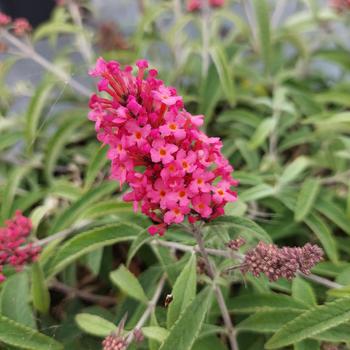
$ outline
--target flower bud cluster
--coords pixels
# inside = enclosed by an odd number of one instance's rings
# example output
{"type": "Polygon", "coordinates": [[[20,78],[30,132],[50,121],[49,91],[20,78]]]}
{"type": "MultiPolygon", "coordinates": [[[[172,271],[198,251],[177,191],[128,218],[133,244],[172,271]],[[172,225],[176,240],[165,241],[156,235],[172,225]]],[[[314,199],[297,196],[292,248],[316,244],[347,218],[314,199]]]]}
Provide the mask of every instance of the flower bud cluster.
{"type": "Polygon", "coordinates": [[[202,9],[204,1],[208,1],[209,6],[213,8],[218,8],[223,6],[225,2],[225,0],[188,0],[186,5],[187,11],[192,12],[200,11],[202,9]]]}
{"type": "Polygon", "coordinates": [[[156,78],[157,71],[153,69],[148,70],[148,63],[144,59],[137,62],[138,71],[136,76],[132,74],[133,68],[129,66],[122,69],[117,61],[107,62],[99,57],[95,68],[89,73],[95,77],[101,77],[97,88],[103,93],[91,96],[89,119],[95,122],[98,140],[109,147],[108,156],[112,163],[111,170],[111,177],[119,181],[121,186],[126,182],[131,188],[131,192],[124,195],[123,199],[134,203],[135,210],[141,208],[142,213],[150,217],[156,225],[151,226],[149,230],[151,234],[163,234],[169,225],[183,222],[186,217],[193,223],[198,220],[210,220],[224,214],[225,203],[236,201],[236,194],[232,189],[238,182],[231,177],[233,169],[221,152],[222,143],[219,138],[209,137],[199,129],[203,122],[203,116],[193,116],[184,109],[182,97],[178,96],[175,88],[165,86],[163,82],[156,78]]]}
{"type": "Polygon", "coordinates": [[[312,267],[323,259],[323,250],[316,245],[313,245],[309,243],[302,247],[284,247],[280,248],[273,244],[268,244],[260,241],[257,246],[251,249],[247,252],[241,269],[243,273],[251,272],[255,277],[259,277],[262,274],[266,275],[270,281],[275,281],[282,277],[290,280],[295,277],[298,271],[308,275],[312,267]]]}
{"type": "Polygon", "coordinates": [[[36,260],[40,251],[40,247],[35,247],[30,243],[26,242],[32,227],[31,220],[23,216],[21,212],[17,211],[12,219],[5,222],[6,227],[0,228],[0,282],[5,281],[5,276],[2,274],[4,266],[9,265],[13,267],[17,270],[21,270],[23,266],[36,260]]]}
{"type": "Polygon", "coordinates": [[[11,26],[15,35],[18,36],[22,36],[30,32],[31,32],[32,28],[30,24],[27,19],[23,18],[18,18],[13,21],[12,21],[11,17],[2,12],[0,12],[0,27],[6,27],[11,26]]]}

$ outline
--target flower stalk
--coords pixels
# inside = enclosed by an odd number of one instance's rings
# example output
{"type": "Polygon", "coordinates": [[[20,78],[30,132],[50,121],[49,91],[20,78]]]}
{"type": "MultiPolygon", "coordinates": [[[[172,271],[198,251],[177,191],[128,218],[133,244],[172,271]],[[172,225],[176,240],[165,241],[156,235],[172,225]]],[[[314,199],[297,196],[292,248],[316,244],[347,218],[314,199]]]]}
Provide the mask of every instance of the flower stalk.
{"type": "Polygon", "coordinates": [[[42,56],[31,46],[25,43],[17,38],[6,30],[0,29],[0,34],[5,40],[16,48],[25,57],[31,59],[37,63],[60,80],[69,85],[75,90],[85,97],[89,97],[91,95],[91,91],[86,87],[72,77],[62,69],[56,65],[52,63],[42,56]]]}
{"type": "Polygon", "coordinates": [[[197,241],[198,247],[201,254],[204,260],[206,266],[207,272],[213,283],[213,287],[225,326],[227,333],[228,339],[230,344],[231,350],[239,350],[238,345],[236,337],[236,333],[228,310],[225,302],[224,297],[220,288],[216,283],[216,274],[215,267],[210,260],[207,250],[205,248],[203,237],[199,227],[192,224],[192,233],[197,241]]]}

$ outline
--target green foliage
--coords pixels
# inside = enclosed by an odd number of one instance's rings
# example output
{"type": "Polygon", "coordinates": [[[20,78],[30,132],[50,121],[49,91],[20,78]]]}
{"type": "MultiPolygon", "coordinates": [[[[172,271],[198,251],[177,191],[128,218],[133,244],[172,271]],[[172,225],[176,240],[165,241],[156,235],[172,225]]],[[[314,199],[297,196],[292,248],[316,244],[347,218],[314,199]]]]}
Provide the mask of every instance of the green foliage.
{"type": "MultiPolygon", "coordinates": [[[[49,21],[38,26],[28,38],[19,38],[23,44],[30,43],[27,54],[0,37],[11,49],[2,59],[0,66],[0,200],[1,225],[19,209],[32,219],[31,242],[45,242],[38,261],[19,272],[6,266],[7,279],[0,285],[0,349],[49,349],[100,350],[102,339],[116,330],[125,321],[123,336],[131,333],[138,323],[146,340],[136,346],[141,350],[196,350],[229,349],[227,334],[213,288],[194,238],[183,226],[175,226],[162,237],[151,237],[147,230],[152,221],[133,210],[133,204],[121,200],[127,189],[109,178],[108,149],[97,142],[93,124],[87,119],[89,90],[94,91],[94,82],[86,77],[92,65],[85,50],[92,50],[91,56],[117,60],[127,65],[145,56],[168,85],[174,86],[183,97],[187,110],[194,114],[204,114],[204,129],[208,135],[223,139],[223,152],[235,169],[234,177],[240,181],[237,189],[239,200],[226,206],[226,215],[205,223],[202,229],[211,264],[215,267],[215,284],[220,288],[238,335],[239,348],[246,350],[281,349],[307,350],[322,349],[327,342],[346,348],[350,346],[350,180],[349,46],[346,41],[349,31],[349,12],[335,12],[321,0],[297,0],[293,9],[288,1],[253,0],[249,1],[227,0],[224,7],[210,8],[208,25],[199,11],[189,12],[176,0],[139,2],[145,6],[126,24],[107,24],[90,1],[80,2],[78,15],[90,17],[80,22],[68,6],[56,6],[49,21]],[[292,281],[269,282],[264,276],[243,275],[239,267],[245,252],[260,241],[283,246],[301,246],[307,242],[321,246],[325,252],[324,261],[312,270],[322,279],[300,275],[292,281]],[[237,251],[228,250],[226,243],[240,236],[247,242],[237,251]],[[16,63],[23,58],[34,60],[35,67],[22,71],[16,63]],[[152,299],[163,274],[166,280],[157,300],[152,299]],[[209,57],[208,73],[204,77],[201,70],[203,57],[209,57]],[[42,45],[50,47],[50,59],[40,57],[42,45]],[[13,72],[20,72],[18,81],[13,81],[13,72]]],[[[124,11],[117,0],[111,13],[124,11]]]]}

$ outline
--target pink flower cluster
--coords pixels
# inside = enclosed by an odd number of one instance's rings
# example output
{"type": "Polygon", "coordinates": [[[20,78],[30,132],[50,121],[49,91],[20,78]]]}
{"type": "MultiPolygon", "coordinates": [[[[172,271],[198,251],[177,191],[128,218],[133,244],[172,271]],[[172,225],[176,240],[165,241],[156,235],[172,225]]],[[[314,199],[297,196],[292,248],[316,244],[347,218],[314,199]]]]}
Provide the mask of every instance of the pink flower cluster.
{"type": "Polygon", "coordinates": [[[2,274],[4,265],[9,265],[13,267],[20,271],[25,264],[35,261],[40,251],[40,247],[34,247],[31,243],[27,243],[27,238],[31,230],[32,226],[30,219],[24,217],[20,211],[16,211],[15,215],[12,219],[5,222],[6,227],[0,228],[0,282],[4,281],[6,277],[2,274]]]}
{"type": "Polygon", "coordinates": [[[6,26],[10,24],[12,19],[11,18],[11,17],[2,12],[0,12],[0,27],[2,26],[6,26]]]}
{"type": "Polygon", "coordinates": [[[30,24],[27,19],[23,18],[17,18],[13,23],[15,36],[16,35],[18,36],[22,36],[26,34],[31,32],[32,28],[30,24]]]}
{"type": "MultiPolygon", "coordinates": [[[[204,0],[188,0],[186,5],[187,11],[192,12],[200,11],[202,9],[204,0]]],[[[224,5],[225,1],[226,0],[205,0],[208,1],[210,7],[221,7],[224,5]]]]}
{"type": "Polygon", "coordinates": [[[13,21],[13,23],[11,17],[1,12],[0,13],[0,27],[4,27],[9,25],[12,23],[13,27],[14,34],[18,36],[22,36],[27,33],[31,32],[32,28],[30,24],[27,19],[23,18],[18,18],[13,21]]]}
{"type": "Polygon", "coordinates": [[[127,343],[124,338],[120,336],[115,334],[111,334],[104,339],[102,343],[103,349],[104,350],[125,350],[127,347],[127,343]]]}
{"type": "Polygon", "coordinates": [[[247,252],[241,269],[243,273],[251,272],[255,277],[259,277],[261,274],[265,274],[270,281],[275,281],[281,278],[285,278],[289,280],[295,277],[298,271],[308,275],[312,267],[317,263],[323,260],[323,250],[316,245],[313,245],[309,243],[302,247],[284,247],[280,248],[273,244],[267,244],[263,242],[259,242],[257,246],[251,249],[247,252]]]}
{"type": "Polygon", "coordinates": [[[151,234],[163,234],[169,225],[183,222],[187,216],[191,223],[201,219],[209,220],[224,214],[225,203],[236,201],[236,193],[230,188],[238,184],[231,176],[233,169],[221,153],[222,142],[218,139],[206,136],[199,128],[203,121],[203,116],[193,116],[184,109],[182,98],[177,95],[175,88],[165,86],[163,82],[156,78],[157,71],[153,69],[148,70],[148,63],[144,59],[137,62],[138,71],[135,77],[132,73],[132,67],[128,66],[122,69],[118,62],[112,61],[107,62],[99,57],[95,68],[89,73],[93,76],[102,78],[98,84],[98,90],[104,92],[111,97],[99,96],[95,94],[91,97],[89,119],[95,122],[98,140],[109,146],[108,157],[112,161],[111,176],[122,184],[127,182],[133,191],[123,196],[125,201],[133,202],[135,210],[141,207],[142,212],[151,218],[155,224],[148,229],[151,234]]]}
{"type": "Polygon", "coordinates": [[[336,11],[343,12],[343,11],[350,10],[350,0],[330,0],[330,6],[334,8],[336,11]]]}

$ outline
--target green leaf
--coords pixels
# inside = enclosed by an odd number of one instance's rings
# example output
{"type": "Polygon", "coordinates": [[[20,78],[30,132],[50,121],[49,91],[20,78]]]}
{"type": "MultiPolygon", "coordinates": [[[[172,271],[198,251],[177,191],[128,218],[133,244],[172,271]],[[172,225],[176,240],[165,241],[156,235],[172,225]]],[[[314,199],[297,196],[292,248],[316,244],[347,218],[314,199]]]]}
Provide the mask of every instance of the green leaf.
{"type": "Polygon", "coordinates": [[[171,329],[169,335],[159,349],[160,350],[174,350],[174,344],[176,344],[177,348],[183,350],[190,350],[198,337],[204,321],[207,312],[209,307],[210,298],[212,294],[212,290],[207,287],[197,295],[197,296],[187,307],[178,319],[171,329]]]}
{"type": "Polygon", "coordinates": [[[11,319],[24,325],[32,328],[36,328],[35,320],[33,314],[32,309],[29,304],[29,282],[28,275],[25,271],[20,273],[17,273],[8,278],[2,288],[0,302],[1,311],[1,315],[5,316],[11,319]]]}
{"type": "Polygon", "coordinates": [[[265,311],[283,310],[286,314],[290,311],[302,311],[307,309],[307,305],[300,301],[294,299],[287,295],[272,293],[274,294],[252,294],[244,295],[232,298],[228,301],[228,307],[231,312],[236,313],[249,313],[265,311]]]}
{"type": "Polygon", "coordinates": [[[90,162],[86,171],[84,189],[85,191],[91,188],[98,174],[103,168],[108,161],[107,155],[107,147],[99,147],[97,151],[93,156],[90,162]]]}
{"type": "Polygon", "coordinates": [[[0,151],[12,146],[18,142],[23,139],[23,132],[17,131],[13,132],[9,132],[5,133],[3,131],[1,137],[0,142],[0,151]]]}
{"type": "Polygon", "coordinates": [[[71,136],[76,132],[76,128],[84,122],[85,122],[85,119],[75,117],[70,120],[66,121],[54,134],[52,138],[48,141],[45,153],[44,164],[44,169],[46,178],[50,181],[52,179],[52,175],[54,171],[55,166],[61,154],[62,154],[62,150],[64,146],[68,141],[71,136]]]}
{"type": "Polygon", "coordinates": [[[244,202],[254,201],[257,200],[275,195],[277,191],[277,188],[271,186],[266,184],[260,184],[243,191],[239,196],[239,198],[244,202]]]}
{"type": "Polygon", "coordinates": [[[61,22],[50,22],[42,24],[39,28],[34,32],[33,39],[35,41],[37,41],[46,37],[52,37],[53,35],[64,34],[73,34],[78,32],[80,30],[75,25],[67,23],[61,22]]]}
{"type": "Polygon", "coordinates": [[[308,178],[304,182],[299,193],[297,200],[295,211],[295,220],[298,222],[302,221],[306,217],[307,217],[311,210],[314,204],[320,189],[320,182],[318,179],[308,178]]]}
{"type": "Polygon", "coordinates": [[[32,167],[29,165],[24,165],[26,166],[14,167],[8,176],[8,180],[6,184],[4,192],[2,194],[2,199],[1,215],[3,220],[7,219],[11,216],[12,212],[12,206],[15,196],[16,192],[21,181],[30,169],[32,167]]]}
{"type": "Polygon", "coordinates": [[[50,305],[50,294],[47,286],[45,280],[43,271],[41,266],[39,262],[35,262],[32,266],[32,282],[31,291],[33,304],[36,310],[40,311],[40,312],[45,314],[48,312],[50,305]]]}
{"type": "Polygon", "coordinates": [[[234,105],[236,101],[236,95],[235,90],[233,73],[231,68],[229,65],[227,57],[225,52],[222,46],[216,45],[210,49],[210,53],[218,74],[223,91],[226,97],[228,102],[232,105],[234,105]]]}
{"type": "Polygon", "coordinates": [[[254,0],[253,3],[255,9],[255,13],[258,27],[257,32],[259,43],[260,52],[263,60],[266,72],[270,72],[271,48],[270,21],[269,10],[269,5],[267,0],[254,0]]]}
{"type": "Polygon", "coordinates": [[[341,299],[315,307],[299,316],[286,324],[276,333],[269,340],[266,345],[266,349],[275,349],[293,344],[321,333],[329,329],[337,326],[350,320],[350,298],[344,298],[346,299],[341,299]]]}
{"type": "Polygon", "coordinates": [[[320,345],[318,341],[311,339],[307,339],[303,341],[295,344],[294,345],[294,350],[318,350],[320,349],[320,345]]]}
{"type": "Polygon", "coordinates": [[[46,276],[53,276],[77,259],[87,253],[108,245],[112,245],[118,242],[123,241],[132,240],[140,230],[138,226],[131,224],[118,223],[118,224],[100,227],[81,233],[69,240],[60,247],[49,265],[45,268],[46,276]]]}
{"type": "Polygon", "coordinates": [[[320,241],[325,251],[332,262],[338,262],[338,253],[335,240],[328,226],[320,216],[312,213],[305,221],[307,225],[315,234],[320,241]]]}
{"type": "Polygon", "coordinates": [[[350,297],[350,285],[339,288],[337,288],[329,289],[327,292],[328,295],[335,297],[342,298],[346,297],[350,297]]]}
{"type": "Polygon", "coordinates": [[[26,120],[26,132],[27,150],[32,150],[34,142],[40,131],[39,122],[44,109],[48,101],[53,89],[55,84],[53,81],[46,79],[40,84],[30,102],[27,113],[26,120]]]}
{"type": "Polygon", "coordinates": [[[277,123],[277,119],[272,117],[271,118],[267,118],[265,119],[261,122],[251,138],[250,143],[249,141],[249,146],[252,150],[256,149],[264,143],[267,138],[275,128],[277,123]]]}
{"type": "Polygon", "coordinates": [[[299,316],[302,312],[302,310],[288,310],[288,312],[285,310],[270,310],[272,311],[257,312],[247,318],[241,322],[237,326],[237,331],[247,331],[259,333],[273,333],[275,332],[284,325],[299,316]]]}
{"type": "Polygon", "coordinates": [[[118,269],[110,273],[110,278],[113,284],[119,288],[125,293],[129,296],[133,298],[146,304],[148,303],[148,299],[141,285],[138,280],[124,265],[120,265],[118,269]]]}
{"type": "Polygon", "coordinates": [[[75,220],[79,218],[82,214],[92,203],[96,202],[101,198],[112,192],[116,189],[116,183],[112,181],[110,182],[104,182],[99,186],[94,188],[87,192],[61,214],[57,216],[50,230],[51,234],[59,231],[71,225],[75,220]]]}
{"type": "Polygon", "coordinates": [[[342,209],[332,201],[324,199],[325,198],[319,198],[315,205],[316,209],[323,215],[333,222],[333,223],[339,227],[345,232],[350,235],[350,230],[349,219],[346,215],[343,209],[342,209]]]}
{"type": "Polygon", "coordinates": [[[133,241],[130,247],[129,247],[127,260],[126,265],[129,266],[131,261],[140,248],[147,242],[151,240],[152,240],[152,236],[148,233],[147,229],[142,231],[138,234],[138,235],[133,241]]]}
{"type": "Polygon", "coordinates": [[[304,156],[300,156],[297,158],[289,164],[288,165],[283,172],[280,177],[280,183],[281,185],[285,185],[293,181],[298,178],[301,173],[310,165],[310,160],[304,156]]]}
{"type": "Polygon", "coordinates": [[[174,285],[172,293],[173,299],[169,306],[167,316],[167,328],[170,329],[172,325],[176,322],[180,315],[190,302],[195,298],[196,294],[196,286],[197,282],[196,273],[196,258],[193,254],[190,259],[178,277],[174,285]]]}
{"type": "Polygon", "coordinates": [[[155,340],[159,343],[161,343],[165,341],[169,334],[169,332],[167,329],[160,327],[154,326],[150,326],[148,327],[142,327],[142,333],[143,333],[145,337],[150,339],[155,340]]]}
{"type": "Polygon", "coordinates": [[[297,276],[297,277],[293,279],[292,286],[292,294],[293,298],[299,300],[304,303],[310,306],[310,307],[318,305],[317,304],[316,297],[314,292],[312,288],[309,283],[299,276],[297,276]]]}
{"type": "Polygon", "coordinates": [[[234,227],[239,229],[243,232],[249,232],[260,240],[267,242],[272,242],[271,238],[266,231],[256,224],[256,223],[249,219],[241,217],[227,216],[222,216],[210,222],[207,226],[212,226],[225,225],[234,227]]]}
{"type": "Polygon", "coordinates": [[[32,329],[15,322],[3,316],[0,316],[0,341],[8,345],[13,346],[19,349],[32,350],[63,350],[63,345],[59,343],[55,340],[47,336],[32,329]]]}
{"type": "Polygon", "coordinates": [[[80,329],[86,333],[91,334],[91,335],[104,338],[112,333],[117,329],[116,325],[105,319],[99,316],[91,314],[85,313],[80,313],[75,316],[75,320],[80,329]]]}

